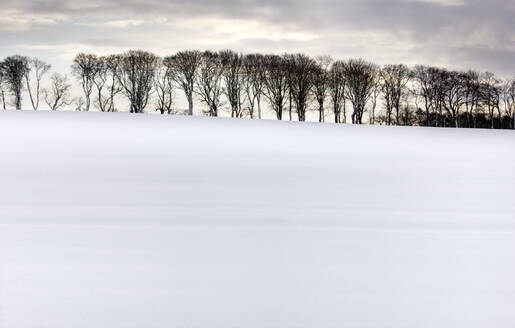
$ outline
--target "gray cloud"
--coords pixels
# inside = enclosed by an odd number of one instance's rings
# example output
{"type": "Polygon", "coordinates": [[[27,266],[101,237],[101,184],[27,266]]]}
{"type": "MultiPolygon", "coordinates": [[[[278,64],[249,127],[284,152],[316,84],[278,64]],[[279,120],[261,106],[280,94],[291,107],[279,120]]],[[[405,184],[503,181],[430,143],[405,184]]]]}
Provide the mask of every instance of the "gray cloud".
{"type": "Polygon", "coordinates": [[[21,52],[37,51],[49,58],[59,56],[55,60],[63,66],[69,56],[77,50],[104,51],[122,50],[131,47],[140,47],[162,53],[184,48],[234,48],[245,52],[262,51],[300,51],[315,54],[327,53],[342,58],[359,56],[382,63],[396,62],[434,64],[463,69],[474,68],[493,71],[505,75],[515,75],[515,2],[507,0],[329,0],[286,0],[282,1],[260,0],[197,0],[193,1],[131,0],[73,1],[55,0],[41,1],[19,0],[4,0],[0,5],[0,12],[5,19],[4,23],[0,22],[1,55],[5,55],[17,49],[21,52]]]}

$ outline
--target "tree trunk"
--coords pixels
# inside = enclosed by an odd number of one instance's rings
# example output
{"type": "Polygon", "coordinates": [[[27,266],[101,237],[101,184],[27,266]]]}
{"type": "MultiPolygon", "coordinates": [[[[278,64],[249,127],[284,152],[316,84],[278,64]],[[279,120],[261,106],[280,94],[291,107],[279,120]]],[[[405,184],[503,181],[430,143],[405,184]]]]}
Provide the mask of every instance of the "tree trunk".
{"type": "Polygon", "coordinates": [[[375,113],[376,105],[376,101],[375,99],[372,107],[372,111],[369,122],[370,125],[374,125],[375,123],[375,113]]]}
{"type": "Polygon", "coordinates": [[[189,116],[193,116],[193,95],[190,93],[188,96],[188,103],[189,107],[188,114],[189,116]]]}
{"type": "Polygon", "coordinates": [[[258,112],[258,119],[260,120],[262,119],[261,104],[260,97],[257,98],[258,112]]]}
{"type": "Polygon", "coordinates": [[[16,92],[15,98],[15,102],[16,108],[17,110],[21,110],[22,108],[22,103],[21,94],[20,92],[16,92]]]}
{"type": "Polygon", "coordinates": [[[346,100],[344,100],[343,103],[343,120],[339,119],[339,121],[344,123],[345,124],[347,123],[346,108],[346,100]]]}
{"type": "Polygon", "coordinates": [[[34,110],[37,110],[37,105],[35,103],[31,88],[29,79],[26,76],[26,81],[27,89],[32,106],[34,110]]]}
{"type": "Polygon", "coordinates": [[[278,110],[276,114],[277,114],[277,118],[280,122],[282,119],[282,110],[278,110]]]}
{"type": "Polygon", "coordinates": [[[7,110],[6,109],[5,94],[3,90],[1,92],[1,96],[3,108],[3,110],[7,110]]]}
{"type": "Polygon", "coordinates": [[[85,112],[89,112],[91,104],[91,98],[90,96],[86,96],[85,112]]]}
{"type": "Polygon", "coordinates": [[[491,129],[494,129],[495,127],[494,119],[493,108],[489,108],[489,111],[491,123],[491,129]]]}
{"type": "Polygon", "coordinates": [[[292,121],[292,105],[291,92],[290,90],[289,99],[289,120],[292,121]]]}

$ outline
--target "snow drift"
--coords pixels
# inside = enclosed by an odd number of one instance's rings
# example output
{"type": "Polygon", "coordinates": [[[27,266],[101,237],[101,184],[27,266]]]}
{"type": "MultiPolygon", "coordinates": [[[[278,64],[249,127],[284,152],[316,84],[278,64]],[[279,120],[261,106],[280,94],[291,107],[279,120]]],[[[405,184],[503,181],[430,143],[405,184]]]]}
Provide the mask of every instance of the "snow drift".
{"type": "Polygon", "coordinates": [[[90,328],[147,327],[235,328],[456,327],[515,327],[515,274],[515,136],[509,131],[366,127],[122,114],[31,112],[1,112],[0,123],[0,327],[90,328]]]}

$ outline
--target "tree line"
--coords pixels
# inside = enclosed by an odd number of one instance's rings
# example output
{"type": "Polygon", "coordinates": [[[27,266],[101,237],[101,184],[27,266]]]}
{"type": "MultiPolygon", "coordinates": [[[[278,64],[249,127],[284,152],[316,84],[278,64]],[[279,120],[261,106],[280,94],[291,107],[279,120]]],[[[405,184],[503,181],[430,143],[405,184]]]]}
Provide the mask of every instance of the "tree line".
{"type": "Polygon", "coordinates": [[[302,54],[242,54],[229,50],[217,51],[180,51],[164,58],[147,51],[131,50],[121,54],[105,56],[81,53],[75,57],[71,66],[72,77],[80,87],[82,96],[73,98],[71,94],[71,82],[67,76],[56,73],[50,74],[51,66],[41,60],[17,55],[8,57],[0,62],[0,99],[4,110],[10,105],[22,110],[23,97],[28,96],[32,109],[37,110],[43,100],[51,110],[71,108],[82,111],[94,109],[104,112],[115,112],[119,107],[118,100],[123,97],[131,113],[141,113],[151,110],[166,114],[177,114],[176,99],[177,90],[183,93],[188,104],[187,115],[193,115],[195,102],[200,101],[204,115],[216,117],[223,111],[228,111],[233,118],[262,119],[264,108],[272,110],[278,120],[292,120],[307,121],[307,112],[316,111],[319,122],[325,122],[330,115],[336,123],[345,123],[364,124],[505,129],[513,129],[515,116],[515,80],[500,80],[493,73],[473,71],[455,71],[437,67],[419,65],[411,68],[402,64],[380,66],[362,59],[335,60],[329,56],[312,57],[302,54]],[[365,112],[369,118],[365,122],[365,112]],[[47,80],[43,89],[43,80],[47,80]]]}

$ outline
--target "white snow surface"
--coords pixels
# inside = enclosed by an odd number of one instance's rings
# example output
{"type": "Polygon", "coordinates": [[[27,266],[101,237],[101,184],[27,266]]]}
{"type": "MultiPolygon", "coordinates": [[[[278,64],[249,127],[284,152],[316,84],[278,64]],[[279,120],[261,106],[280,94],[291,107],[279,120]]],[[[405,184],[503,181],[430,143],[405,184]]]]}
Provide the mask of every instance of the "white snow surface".
{"type": "Polygon", "coordinates": [[[122,114],[35,112],[0,112],[0,328],[354,328],[515,327],[515,134],[511,131],[368,127],[122,114]]]}

